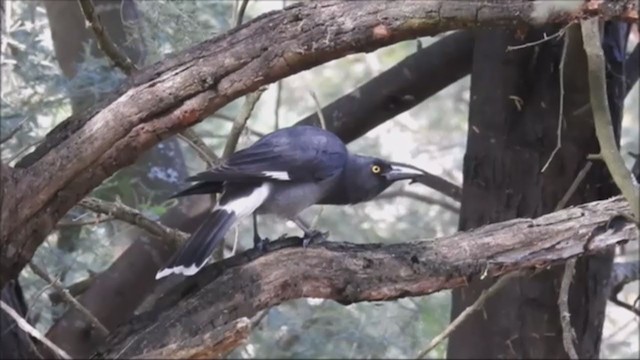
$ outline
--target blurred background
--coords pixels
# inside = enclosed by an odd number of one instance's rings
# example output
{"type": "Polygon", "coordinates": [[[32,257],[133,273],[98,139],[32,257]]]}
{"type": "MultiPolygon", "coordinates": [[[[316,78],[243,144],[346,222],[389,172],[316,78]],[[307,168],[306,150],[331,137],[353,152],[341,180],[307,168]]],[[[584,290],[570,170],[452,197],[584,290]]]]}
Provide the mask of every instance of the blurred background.
{"type": "MultiPolygon", "coordinates": [[[[72,113],[114,91],[125,77],[98,52],[91,50],[93,38],[76,51],[82,60],[71,66],[55,54],[65,44],[53,41],[51,15],[40,1],[6,1],[2,23],[2,104],[0,129],[4,135],[21,124],[20,130],[2,145],[2,160],[13,165],[42,141],[45,134],[72,113]]],[[[298,299],[267,310],[245,346],[235,350],[229,357],[254,358],[411,358],[449,323],[450,291],[442,291],[432,295],[385,302],[363,303],[346,306],[319,299],[298,299]]],[[[412,109],[379,126],[349,145],[349,150],[414,164],[457,184],[462,185],[462,162],[466,144],[470,77],[465,77],[412,109]]],[[[396,184],[375,201],[350,207],[314,207],[301,214],[308,221],[317,221],[318,228],[330,230],[330,239],[360,243],[392,243],[430,238],[454,233],[458,225],[458,202],[419,184],[396,184]]],[[[269,86],[258,102],[240,139],[239,148],[249,145],[262,134],[291,125],[317,110],[314,94],[321,107],[351,91],[413,53],[421,46],[429,46],[437,37],[402,42],[371,53],[351,55],[290,77],[269,86]]],[[[131,49],[145,49],[137,57],[141,66],[161,60],[167,54],[189,47],[233,27],[237,3],[230,1],[138,1],[135,27],[126,20],[134,17],[119,8],[131,49]]],[[[78,284],[105,270],[131,243],[133,226],[116,220],[76,225],[94,216],[79,210],[69,215],[39,249],[34,260],[67,286],[78,284]]],[[[178,177],[170,178],[156,171],[156,182],[145,180],[141,173],[152,174],[154,170],[138,163],[131,168],[121,171],[94,191],[93,196],[128,204],[154,219],[160,218],[173,203],[165,199],[168,194],[181,186],[178,177]],[[175,183],[172,189],[157,185],[162,181],[175,183]]],[[[601,354],[602,358],[639,358],[638,317],[610,303],[607,308],[601,354]]],[[[54,295],[49,285],[26,268],[20,278],[28,308],[28,320],[44,333],[66,310],[67,305],[54,295]]],[[[221,154],[231,125],[243,102],[241,97],[193,128],[217,154],[221,154]]],[[[634,160],[627,151],[638,152],[638,87],[637,83],[625,104],[622,135],[622,151],[630,168],[634,160]]],[[[176,146],[184,160],[185,174],[193,174],[207,167],[190,146],[174,139],[166,146],[176,146]]],[[[283,233],[298,234],[299,230],[293,225],[271,217],[261,217],[262,234],[274,239],[283,233]]],[[[227,242],[233,244],[236,237],[240,248],[252,247],[251,221],[247,220],[228,236],[227,242]]],[[[246,9],[245,20],[286,5],[283,1],[251,1],[246,9]]],[[[631,304],[639,294],[636,282],[625,288],[620,298],[631,304]]],[[[633,242],[619,258],[637,259],[637,242],[633,242]]],[[[428,355],[437,359],[445,356],[445,342],[428,355]]],[[[637,34],[629,45],[631,50],[637,40],[637,34]]],[[[227,257],[232,251],[230,245],[224,252],[227,257]]]]}

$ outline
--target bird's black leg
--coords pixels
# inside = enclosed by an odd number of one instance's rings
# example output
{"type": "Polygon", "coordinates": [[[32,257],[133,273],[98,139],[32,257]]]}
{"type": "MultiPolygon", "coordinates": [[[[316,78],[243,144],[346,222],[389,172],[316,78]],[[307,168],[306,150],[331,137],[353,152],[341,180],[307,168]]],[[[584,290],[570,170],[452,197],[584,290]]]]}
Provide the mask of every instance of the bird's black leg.
{"type": "Polygon", "coordinates": [[[253,240],[254,244],[254,248],[258,249],[263,252],[267,251],[269,240],[268,238],[261,238],[258,233],[257,220],[257,215],[254,211],[253,215],[253,219],[254,235],[253,240]]]}
{"type": "Polygon", "coordinates": [[[310,243],[318,241],[326,241],[329,234],[329,232],[322,232],[318,230],[312,229],[298,217],[294,217],[296,218],[290,219],[304,232],[303,243],[303,247],[307,247],[310,243]]]}

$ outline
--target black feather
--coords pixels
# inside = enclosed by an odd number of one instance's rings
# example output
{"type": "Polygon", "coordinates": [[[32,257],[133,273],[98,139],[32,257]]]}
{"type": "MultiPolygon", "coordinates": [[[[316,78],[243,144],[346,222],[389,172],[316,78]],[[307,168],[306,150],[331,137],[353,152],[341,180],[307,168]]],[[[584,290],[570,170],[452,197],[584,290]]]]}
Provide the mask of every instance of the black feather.
{"type": "Polygon", "coordinates": [[[215,249],[223,240],[225,235],[236,220],[235,213],[222,209],[216,209],[211,214],[180,249],[162,270],[181,266],[187,268],[194,265],[200,268],[211,255],[215,249]]]}
{"type": "Polygon", "coordinates": [[[200,182],[185,189],[176,193],[168,198],[174,198],[192,195],[203,194],[207,194],[222,193],[223,189],[223,182],[200,182]]]}

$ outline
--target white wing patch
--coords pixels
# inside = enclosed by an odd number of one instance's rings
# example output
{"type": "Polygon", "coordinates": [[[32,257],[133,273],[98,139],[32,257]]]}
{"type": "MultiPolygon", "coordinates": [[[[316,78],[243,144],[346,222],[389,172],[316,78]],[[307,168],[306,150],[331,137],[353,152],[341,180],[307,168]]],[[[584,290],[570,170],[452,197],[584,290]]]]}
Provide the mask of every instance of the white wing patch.
{"type": "Polygon", "coordinates": [[[163,270],[158,272],[155,277],[156,280],[167,276],[171,274],[181,274],[187,276],[193,275],[199,271],[206,263],[206,261],[198,268],[195,263],[188,267],[183,266],[179,266],[170,268],[163,269],[163,270]]]}
{"type": "Polygon", "coordinates": [[[239,219],[253,213],[266,199],[271,192],[272,184],[266,182],[254,189],[251,193],[246,196],[234,199],[218,208],[235,213],[236,217],[239,219]]]}
{"type": "Polygon", "coordinates": [[[287,171],[265,171],[260,174],[276,180],[281,180],[286,181],[291,180],[287,171]]]}

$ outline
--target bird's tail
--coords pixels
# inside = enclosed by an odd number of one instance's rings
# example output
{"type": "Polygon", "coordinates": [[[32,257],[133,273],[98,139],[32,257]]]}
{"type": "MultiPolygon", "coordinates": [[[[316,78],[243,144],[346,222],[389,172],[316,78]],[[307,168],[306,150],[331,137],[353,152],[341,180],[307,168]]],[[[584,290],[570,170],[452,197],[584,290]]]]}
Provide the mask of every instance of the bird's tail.
{"type": "Polygon", "coordinates": [[[229,211],[222,208],[216,208],[196,231],[192,235],[173,257],[165,267],[156,273],[156,280],[174,273],[189,276],[198,272],[204,265],[215,249],[223,240],[227,232],[236,221],[237,217],[233,211],[229,211]]]}
{"type": "Polygon", "coordinates": [[[240,191],[234,191],[226,192],[221,199],[219,205],[182,246],[165,267],[156,273],[156,280],[174,273],[189,276],[198,272],[204,265],[215,249],[223,240],[227,232],[236,221],[254,212],[267,198],[271,190],[271,184],[263,183],[258,186],[245,188],[240,191]]]}

